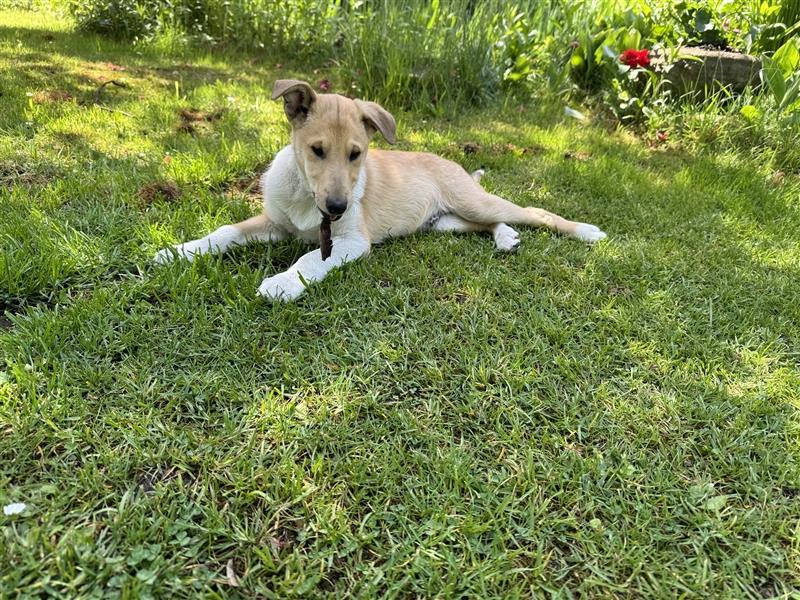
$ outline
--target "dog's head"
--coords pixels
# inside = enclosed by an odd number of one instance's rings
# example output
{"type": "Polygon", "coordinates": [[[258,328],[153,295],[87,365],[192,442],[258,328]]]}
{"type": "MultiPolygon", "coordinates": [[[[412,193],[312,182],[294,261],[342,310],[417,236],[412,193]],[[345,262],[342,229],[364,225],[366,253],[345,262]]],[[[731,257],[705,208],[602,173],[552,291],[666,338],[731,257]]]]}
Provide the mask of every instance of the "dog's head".
{"type": "Polygon", "coordinates": [[[369,141],[378,130],[389,143],[395,143],[396,124],[392,115],[376,103],[351,99],[335,94],[316,94],[308,83],[295,80],[277,80],[274,85],[272,99],[283,98],[285,113],[292,127],[293,144],[300,169],[304,172],[314,194],[315,201],[319,210],[330,215],[334,220],[343,214],[351,202],[360,171],[367,154],[369,141]]]}

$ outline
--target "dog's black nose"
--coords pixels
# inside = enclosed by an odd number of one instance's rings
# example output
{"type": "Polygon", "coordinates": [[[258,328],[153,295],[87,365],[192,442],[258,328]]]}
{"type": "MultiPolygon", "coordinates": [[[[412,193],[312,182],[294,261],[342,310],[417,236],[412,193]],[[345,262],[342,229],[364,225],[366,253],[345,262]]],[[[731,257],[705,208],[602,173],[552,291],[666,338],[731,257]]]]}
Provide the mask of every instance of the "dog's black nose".
{"type": "Polygon", "coordinates": [[[340,215],[344,213],[347,207],[347,201],[342,199],[326,199],[326,207],[329,214],[334,215],[340,215]]]}

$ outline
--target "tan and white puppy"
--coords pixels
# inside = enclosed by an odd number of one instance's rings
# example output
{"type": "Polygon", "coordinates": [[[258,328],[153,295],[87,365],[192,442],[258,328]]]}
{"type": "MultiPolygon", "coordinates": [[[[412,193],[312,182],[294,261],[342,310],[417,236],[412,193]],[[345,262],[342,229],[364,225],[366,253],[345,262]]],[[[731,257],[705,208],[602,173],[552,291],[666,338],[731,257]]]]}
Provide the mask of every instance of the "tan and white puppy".
{"type": "Polygon", "coordinates": [[[220,253],[253,240],[273,242],[292,236],[317,244],[322,213],[330,215],[332,222],[332,255],[323,261],[319,248],[307,253],[286,271],[264,279],[257,293],[271,300],[293,300],[302,294],[310,283],[323,279],[329,270],[367,254],[374,243],[423,230],[492,232],[497,249],[510,252],[519,246],[519,234],[506,223],[539,226],[591,243],[607,237],[594,225],[570,221],[538,208],[519,206],[487,192],[479,185],[480,171],[471,175],[455,163],[428,153],[368,150],[369,141],[377,131],[390,143],[395,143],[396,129],[395,118],[379,105],[334,94],[316,94],[309,84],[295,80],[278,80],[273,87],[273,99],[283,98],[286,115],[292,127],[292,143],[278,153],[260,181],[265,204],[263,214],[236,224],[224,226],[202,238],[159,251],[155,260],[161,264],[177,257],[189,259],[208,252],[220,253]]]}

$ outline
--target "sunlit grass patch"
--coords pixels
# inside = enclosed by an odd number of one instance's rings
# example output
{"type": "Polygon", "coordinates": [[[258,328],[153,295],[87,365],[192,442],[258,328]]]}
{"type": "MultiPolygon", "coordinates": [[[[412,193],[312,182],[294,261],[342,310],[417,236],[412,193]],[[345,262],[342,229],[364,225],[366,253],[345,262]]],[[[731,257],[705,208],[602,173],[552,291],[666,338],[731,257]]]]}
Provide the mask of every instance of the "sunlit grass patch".
{"type": "Polygon", "coordinates": [[[470,169],[486,166],[485,187],[522,205],[536,205],[601,226],[610,238],[594,247],[526,228],[518,254],[499,255],[486,235],[417,235],[376,246],[370,256],[334,273],[296,304],[267,304],[254,298],[260,280],[291,265],[307,248],[297,241],[241,247],[228,255],[156,268],[150,260],[158,249],[254,214],[253,180],[289,138],[280,106],[267,99],[273,79],[291,74],[313,80],[315,74],[253,66],[240,56],[185,50],[157,55],[70,33],[62,21],[27,13],[0,13],[0,90],[0,175],[0,505],[25,502],[22,514],[0,516],[0,589],[19,594],[146,596],[382,597],[695,596],[730,597],[791,594],[797,589],[796,523],[800,517],[798,447],[798,185],[796,173],[774,181],[776,155],[732,147],[721,153],[677,139],[660,148],[631,133],[565,118],[560,104],[495,106],[446,118],[398,111],[400,148],[441,153],[470,169]],[[125,66],[93,75],[124,78],[130,87],[103,90],[99,103],[80,71],[89,64],[125,66]],[[44,90],[71,90],[74,99],[25,96],[44,90]],[[186,115],[204,116],[192,132],[178,130],[186,115]],[[19,70],[17,60],[36,54],[35,69],[19,70]]]}

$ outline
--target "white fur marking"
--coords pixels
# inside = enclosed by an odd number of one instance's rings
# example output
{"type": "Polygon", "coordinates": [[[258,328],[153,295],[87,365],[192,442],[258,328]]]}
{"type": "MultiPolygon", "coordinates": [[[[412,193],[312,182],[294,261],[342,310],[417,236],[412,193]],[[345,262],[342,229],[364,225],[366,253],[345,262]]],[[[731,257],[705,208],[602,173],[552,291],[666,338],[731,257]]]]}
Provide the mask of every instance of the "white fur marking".
{"type": "Polygon", "coordinates": [[[159,251],[154,258],[156,263],[163,264],[170,262],[175,258],[182,258],[191,261],[197,256],[211,252],[216,253],[224,252],[233,245],[241,244],[244,240],[244,236],[240,230],[232,225],[225,225],[206,236],[202,238],[177,245],[173,248],[166,248],[159,251]]]}
{"type": "Polygon", "coordinates": [[[493,229],[493,235],[495,242],[496,248],[501,251],[512,251],[517,250],[520,244],[519,233],[509,226],[504,223],[497,223],[493,229]]]}
{"type": "Polygon", "coordinates": [[[428,227],[437,231],[448,231],[465,232],[474,231],[478,226],[469,222],[455,214],[449,213],[437,214],[428,221],[428,227]]]}
{"type": "Polygon", "coordinates": [[[585,223],[577,223],[573,237],[589,243],[593,243],[606,238],[608,236],[604,232],[597,227],[593,225],[585,223]]]}
{"type": "Polygon", "coordinates": [[[352,202],[355,204],[360,202],[365,192],[366,186],[367,176],[366,169],[363,164],[360,169],[358,178],[354,187],[352,191],[352,202]]]}
{"type": "Polygon", "coordinates": [[[369,244],[363,237],[337,237],[332,240],[332,255],[323,262],[319,248],[304,255],[286,271],[265,279],[259,287],[257,294],[270,300],[292,301],[304,293],[306,288],[304,282],[309,284],[323,279],[329,271],[348,262],[355,260],[369,251],[369,244]]]}

